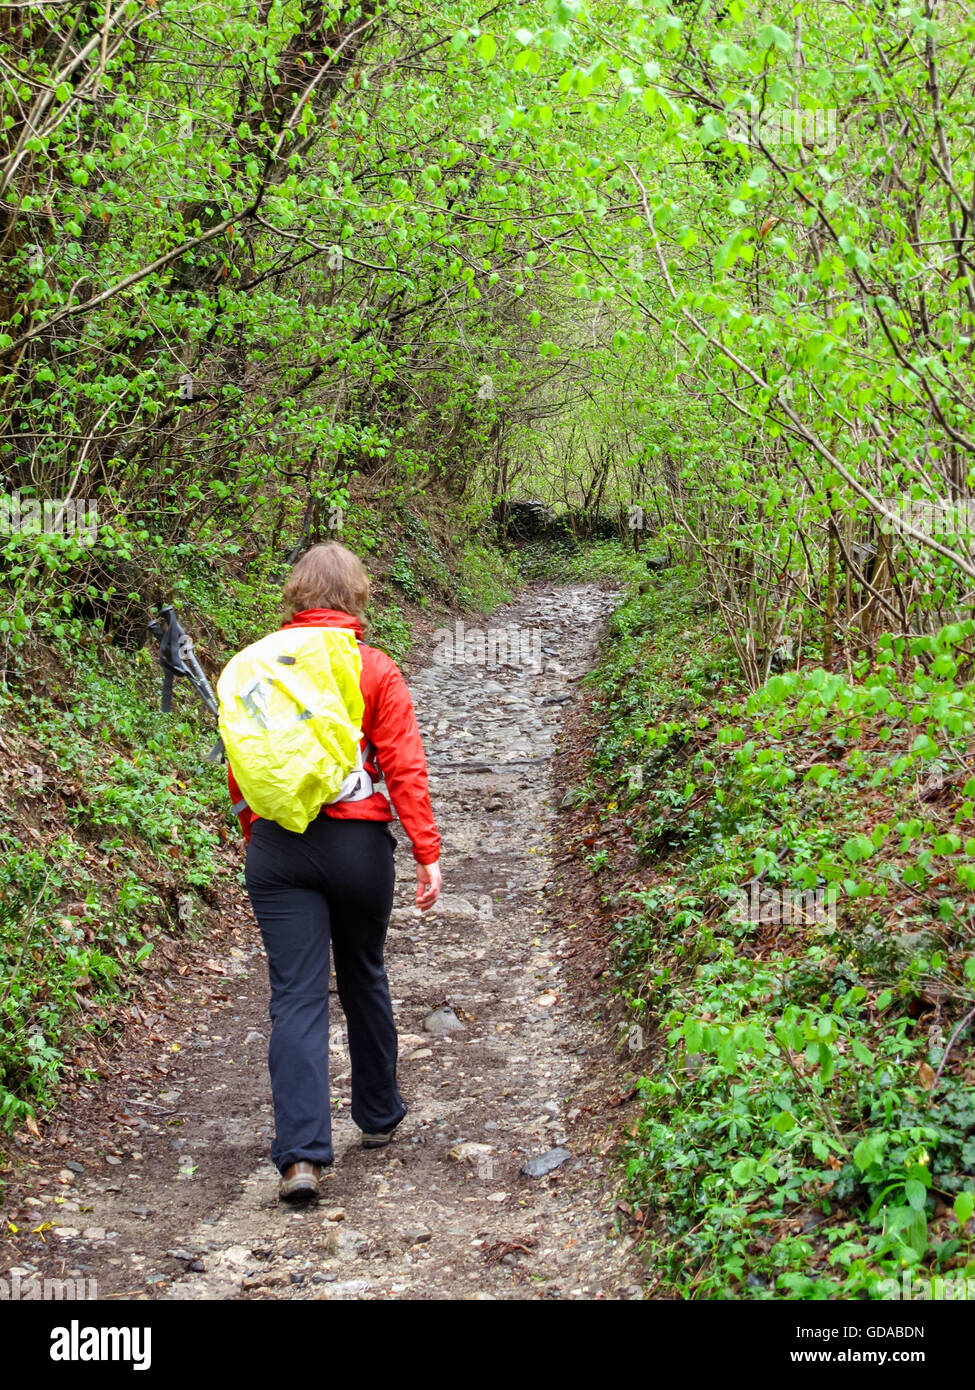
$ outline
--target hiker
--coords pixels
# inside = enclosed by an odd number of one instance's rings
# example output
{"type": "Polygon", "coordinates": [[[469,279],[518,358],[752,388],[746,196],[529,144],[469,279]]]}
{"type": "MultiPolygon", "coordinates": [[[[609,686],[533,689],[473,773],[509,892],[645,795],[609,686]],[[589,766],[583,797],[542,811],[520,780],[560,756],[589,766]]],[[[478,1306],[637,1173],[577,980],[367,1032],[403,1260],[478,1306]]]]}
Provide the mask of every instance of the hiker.
{"type": "Polygon", "coordinates": [[[270,1156],[281,1174],[279,1197],[294,1202],[318,1197],[323,1170],[333,1162],[329,1086],[329,954],[333,952],[338,991],[347,1022],[351,1070],[351,1117],[361,1131],[363,1148],[386,1145],[409,1109],[396,1086],[397,1041],[383,952],[394,891],[394,848],[389,801],[371,784],[383,777],[402,827],[411,840],[417,869],[416,906],[425,912],[435,904],[441,890],[440,843],[429,798],[425,756],[409,692],[397,665],[385,653],[361,642],[371,583],[362,562],[342,545],[332,542],[312,546],[294,566],[283,590],[284,630],[314,627],[352,629],[361,658],[361,782],[353,797],[325,804],[301,834],[254,814],[242,797],[232,770],[228,770],[229,789],[247,842],[245,882],[268,956],[272,1028],[268,1056],[276,1130],[270,1156]]]}

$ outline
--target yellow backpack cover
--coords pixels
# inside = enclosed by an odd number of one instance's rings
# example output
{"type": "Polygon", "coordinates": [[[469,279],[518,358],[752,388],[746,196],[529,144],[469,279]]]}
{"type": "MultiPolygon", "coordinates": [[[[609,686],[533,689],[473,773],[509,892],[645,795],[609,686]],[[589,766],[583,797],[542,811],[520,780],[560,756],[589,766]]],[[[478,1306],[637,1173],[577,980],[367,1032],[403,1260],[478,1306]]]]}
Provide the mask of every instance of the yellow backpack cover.
{"type": "Polygon", "coordinates": [[[303,627],[279,630],[244,649],[229,661],[217,684],[219,730],[231,768],[245,802],[257,816],[275,821],[288,830],[302,833],[324,805],[338,798],[344,781],[358,763],[364,705],[360,688],[361,658],[354,631],[345,628],[303,627]]]}

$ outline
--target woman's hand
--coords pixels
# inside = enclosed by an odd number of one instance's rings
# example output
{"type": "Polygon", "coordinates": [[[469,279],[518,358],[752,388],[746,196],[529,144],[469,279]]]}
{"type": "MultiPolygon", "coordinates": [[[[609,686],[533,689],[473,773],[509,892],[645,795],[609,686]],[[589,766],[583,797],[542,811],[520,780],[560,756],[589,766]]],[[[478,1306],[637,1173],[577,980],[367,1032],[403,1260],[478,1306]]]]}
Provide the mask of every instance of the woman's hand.
{"type": "Polygon", "coordinates": [[[438,860],[426,865],[417,864],[417,882],[416,905],[421,911],[427,911],[435,904],[440,894],[442,886],[442,876],[438,860]]]}

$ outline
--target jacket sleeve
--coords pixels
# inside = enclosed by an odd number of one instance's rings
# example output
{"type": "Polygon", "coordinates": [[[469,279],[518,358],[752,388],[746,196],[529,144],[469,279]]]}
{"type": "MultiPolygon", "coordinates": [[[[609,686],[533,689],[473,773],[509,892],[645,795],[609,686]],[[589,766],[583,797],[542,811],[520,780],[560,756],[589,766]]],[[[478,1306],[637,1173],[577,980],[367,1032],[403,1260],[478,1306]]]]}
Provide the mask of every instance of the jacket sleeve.
{"type": "Polygon", "coordinates": [[[421,737],[407,685],[396,664],[388,657],[382,660],[370,728],[364,731],[374,747],[394,809],[412,843],[414,860],[420,864],[431,864],[439,858],[440,844],[429,795],[426,761],[421,737]]]}

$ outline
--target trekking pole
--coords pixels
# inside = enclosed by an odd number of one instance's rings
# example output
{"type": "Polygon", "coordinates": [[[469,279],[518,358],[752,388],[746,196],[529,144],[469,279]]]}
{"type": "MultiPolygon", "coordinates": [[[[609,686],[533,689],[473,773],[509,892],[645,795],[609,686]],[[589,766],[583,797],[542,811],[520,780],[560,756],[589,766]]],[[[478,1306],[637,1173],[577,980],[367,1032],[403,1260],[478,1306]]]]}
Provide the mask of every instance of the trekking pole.
{"type": "MultiPolygon", "coordinates": [[[[148,630],[159,646],[158,657],[163,670],[161,709],[166,713],[171,711],[174,680],[177,675],[184,676],[193,687],[201,701],[216,719],[218,712],[218,701],[196,656],[192,640],[181,626],[172,606],[160,608],[158,617],[147,624],[148,630]]],[[[219,739],[206,757],[211,761],[222,760],[224,756],[223,741],[219,739]]]]}

